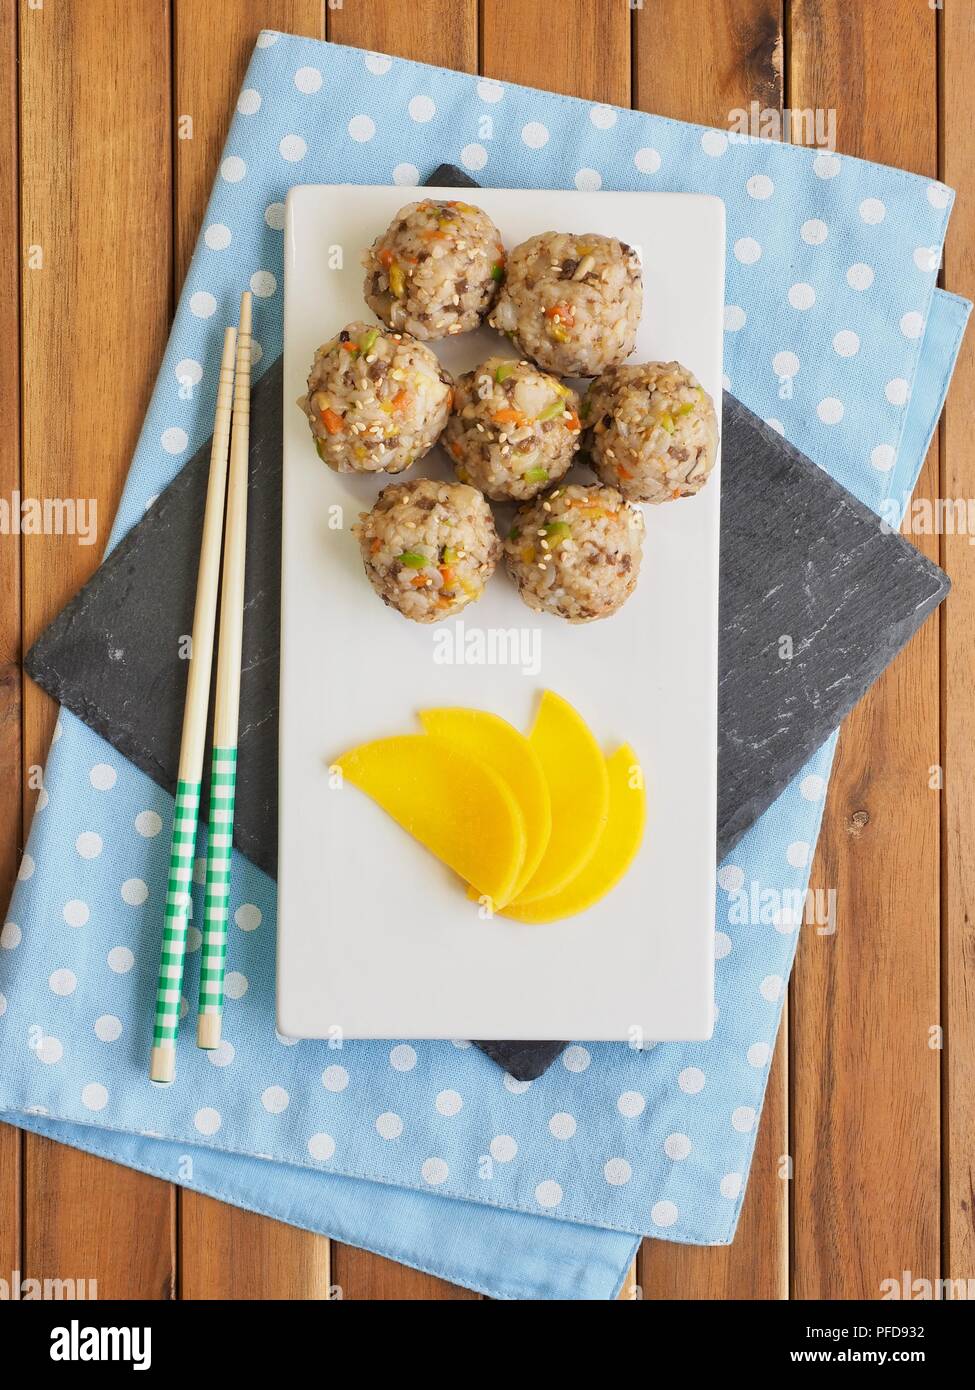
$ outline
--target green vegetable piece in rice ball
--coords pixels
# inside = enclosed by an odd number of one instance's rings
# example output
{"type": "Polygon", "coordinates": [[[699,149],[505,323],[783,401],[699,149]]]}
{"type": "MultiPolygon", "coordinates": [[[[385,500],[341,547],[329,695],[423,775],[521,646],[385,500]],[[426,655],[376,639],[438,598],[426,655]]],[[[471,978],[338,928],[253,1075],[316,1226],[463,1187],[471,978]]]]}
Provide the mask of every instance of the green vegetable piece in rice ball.
{"type": "Polygon", "coordinates": [[[404,207],[362,258],[366,271],[364,293],[367,304],[388,327],[404,329],[422,341],[439,339],[477,328],[494,300],[504,275],[505,255],[499,231],[483,210],[466,202],[427,199],[404,207]]]}
{"type": "Polygon", "coordinates": [[[531,238],[517,246],[509,256],[505,282],[488,322],[509,337],[523,354],[548,371],[567,376],[594,376],[625,359],[633,350],[642,310],[642,275],[637,252],[618,239],[594,233],[575,234],[548,232],[531,238]]]}
{"type": "Polygon", "coordinates": [[[506,565],[525,603],[534,611],[551,613],[572,623],[588,622],[614,614],[635,590],[640,567],[644,532],[643,515],[613,487],[571,485],[559,488],[519,509],[503,548],[506,565]]]}
{"type": "Polygon", "coordinates": [[[307,394],[297,402],[308,418],[316,448],[322,461],[337,472],[401,472],[426,454],[437,441],[445,425],[452,397],[452,380],[429,349],[407,334],[386,330],[361,322],[352,322],[316,352],[307,385],[307,394]]]}
{"type": "Polygon", "coordinates": [[[574,391],[526,361],[516,362],[494,356],[457,379],[453,407],[442,442],[453,462],[458,479],[473,484],[493,500],[529,500],[562,478],[572,463],[581,435],[578,396],[574,391]]]}
{"type": "Polygon", "coordinates": [[[677,361],[621,366],[607,372],[591,385],[584,406],[587,440],[595,472],[605,484],[618,488],[628,500],[656,504],[696,494],[703,488],[717,460],[718,426],[714,404],[692,373],[677,361]]]}
{"type": "Polygon", "coordinates": [[[501,549],[490,508],[481,493],[471,486],[418,478],[411,482],[384,487],[370,513],[363,513],[353,531],[359,544],[367,576],[382,600],[411,620],[427,624],[451,616],[479,598],[496,565],[501,549]]]}

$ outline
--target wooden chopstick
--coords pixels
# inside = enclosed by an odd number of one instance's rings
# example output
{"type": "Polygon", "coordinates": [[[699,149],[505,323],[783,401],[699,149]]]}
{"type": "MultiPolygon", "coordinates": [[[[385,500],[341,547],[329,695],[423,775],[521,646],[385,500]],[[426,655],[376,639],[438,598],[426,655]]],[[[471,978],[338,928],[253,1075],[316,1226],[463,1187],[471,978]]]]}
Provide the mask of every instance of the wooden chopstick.
{"type": "Polygon", "coordinates": [[[175,1043],[178,1029],[187,931],[191,908],[191,884],[198,822],[215,627],[225,503],[237,332],[232,326],[225,331],[215,412],[183,720],[171,844],[160,967],[157,986],[150,1080],[169,1083],[175,1075],[175,1043]]]}
{"type": "Polygon", "coordinates": [[[228,928],[243,626],[249,460],[250,376],[252,295],[246,291],[241,298],[224,546],[209,805],[209,830],[205,884],[205,901],[198,1010],[197,1045],[212,1050],[220,1045],[224,992],[224,974],[228,928]]]}

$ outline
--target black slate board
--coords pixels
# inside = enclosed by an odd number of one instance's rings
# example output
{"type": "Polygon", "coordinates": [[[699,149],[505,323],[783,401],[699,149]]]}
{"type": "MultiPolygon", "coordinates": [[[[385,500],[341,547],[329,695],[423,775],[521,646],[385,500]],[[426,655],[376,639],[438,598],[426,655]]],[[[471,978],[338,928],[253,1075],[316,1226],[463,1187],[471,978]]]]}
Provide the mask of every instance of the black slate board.
{"type": "MultiPolygon", "coordinates": [[[[876,516],[733,397],[725,395],[723,410],[717,855],[721,859],[773,801],[949,591],[947,576],[901,537],[883,530],[876,516]],[[780,657],[781,637],[792,640],[792,660],[780,657]]],[[[29,651],[25,669],[39,684],[171,793],[175,783],[186,668],[176,655],[180,638],[191,630],[210,442],[206,443],[29,651]]],[[[276,870],[282,361],[272,363],[252,390],[250,501],[241,711],[234,843],[272,877],[276,870]]],[[[540,1076],[565,1044],[504,1042],[478,1044],[520,1080],[540,1076]]],[[[472,183],[443,165],[429,180],[431,184],[472,183]]]]}

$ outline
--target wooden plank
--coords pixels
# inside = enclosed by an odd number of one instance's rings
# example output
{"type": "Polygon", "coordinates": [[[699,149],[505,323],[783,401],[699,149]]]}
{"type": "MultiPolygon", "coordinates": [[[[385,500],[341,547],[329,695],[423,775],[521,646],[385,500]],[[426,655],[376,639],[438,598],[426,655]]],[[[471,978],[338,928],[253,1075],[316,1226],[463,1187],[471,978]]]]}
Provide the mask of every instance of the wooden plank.
{"type": "MultiPolygon", "coordinates": [[[[98,0],[94,3],[20,6],[23,344],[24,495],[98,500],[98,542],[85,547],[73,536],[30,536],[23,541],[24,647],[96,567],[135,443],[166,336],[171,268],[170,199],[169,13],[157,0],[98,0]]],[[[25,1148],[25,1269],[32,1277],[95,1277],[102,1297],[168,1298],[173,1288],[174,1202],[168,1185],[29,1135],[25,1148]]],[[[24,701],[24,741],[27,766],[43,764],[54,720],[54,706],[36,686],[27,685],[24,701]]]]}
{"type": "Polygon", "coordinates": [[[477,66],[477,0],[453,0],[446,5],[440,0],[411,0],[402,4],[390,4],[388,0],[355,0],[335,8],[327,8],[328,37],[331,41],[469,72],[475,71],[477,66]]]}
{"type": "MultiPolygon", "coordinates": [[[[929,769],[939,762],[939,633],[937,619],[927,624],[849,719],[842,734],[813,876],[814,885],[838,891],[836,935],[804,931],[792,991],[793,1268],[792,1296],[803,1299],[878,1298],[883,1280],[911,1269],[916,1276],[937,1278],[939,1261],[939,1052],[929,1045],[929,1031],[939,1018],[939,796],[929,788],[929,769]]],[[[792,0],[788,101],[793,108],[836,108],[839,151],[892,163],[930,176],[937,173],[935,12],[913,0],[893,0],[881,7],[863,0],[792,0]]],[[[938,448],[934,444],[920,479],[917,495],[933,499],[938,490],[938,448]]],[[[937,537],[914,537],[915,544],[937,559],[937,537]]]]}
{"type": "MultiPolygon", "coordinates": [[[[943,1091],[947,1169],[945,1174],[943,1276],[967,1277],[975,1267],[975,932],[972,891],[975,880],[975,743],[971,737],[975,714],[975,555],[969,534],[943,537],[941,562],[951,575],[954,588],[944,613],[942,658],[943,752],[946,783],[943,805],[943,952],[946,1047],[943,1062],[947,1072],[943,1091]]],[[[971,177],[975,162],[975,111],[971,99],[971,78],[975,57],[975,6],[950,4],[942,14],[942,178],[961,192],[953,213],[944,262],[945,287],[970,299],[975,298],[975,210],[971,194],[971,177]]],[[[970,423],[975,416],[975,339],[970,328],[956,368],[942,429],[942,495],[947,498],[975,498],[975,451],[970,423]]]]}
{"type": "Polygon", "coordinates": [[[180,1253],[180,1297],[184,1299],[271,1300],[327,1300],[330,1296],[329,1241],[307,1232],[185,1190],[181,1194],[180,1253]]]}
{"type": "MultiPolygon", "coordinates": [[[[175,191],[176,286],[181,286],[197,236],[244,74],[262,27],[315,37],[323,37],[321,0],[175,0],[173,30],[176,115],[192,119],[192,138],[176,141],[175,191]]],[[[180,1192],[180,1294],[182,1298],[273,1299],[325,1299],[329,1288],[329,1242],[323,1238],[213,1200],[185,1189],[180,1192]]]]}
{"type": "MultiPolygon", "coordinates": [[[[783,101],[781,67],[782,36],[780,0],[661,0],[636,12],[634,30],[636,87],[634,106],[670,117],[726,127],[732,111],[756,101],[764,108],[780,109],[783,101]]],[[[747,1194],[735,1241],[731,1246],[711,1249],[645,1241],[638,1262],[638,1278],[644,1299],[786,1298],[788,1294],[788,1183],[782,1179],[781,1157],[788,1152],[787,1054],[784,1024],[776,1048],[747,1194]]]]}
{"type": "MultiPolygon", "coordinates": [[[[477,69],[477,0],[455,0],[446,7],[441,0],[410,0],[409,4],[391,6],[386,0],[357,0],[340,8],[328,10],[328,36],[332,41],[471,72],[477,69]]],[[[443,1300],[473,1298],[477,1295],[362,1250],[332,1243],[332,1278],[345,1299],[406,1300],[443,1300]]]]}
{"type": "MultiPolygon", "coordinates": [[[[6,250],[0,261],[0,336],[5,346],[0,359],[0,495],[8,503],[21,484],[20,458],[19,265],[13,249],[19,246],[18,176],[19,148],[17,94],[17,14],[14,0],[0,0],[0,72],[4,73],[0,93],[0,243],[6,250]]],[[[4,794],[0,801],[0,893],[5,911],[15,878],[20,849],[22,824],[20,631],[21,619],[20,541],[15,534],[0,534],[0,773],[4,781],[4,794]]],[[[21,1133],[7,1125],[0,1127],[0,1277],[21,1267],[21,1133]]],[[[4,987],[4,973],[0,967],[0,992],[4,987]]]]}
{"type": "Polygon", "coordinates": [[[543,0],[521,0],[517,5],[508,0],[482,0],[482,73],[490,78],[540,87],[599,102],[628,106],[631,98],[630,10],[624,3],[596,6],[585,0],[561,0],[557,8],[543,0]]]}

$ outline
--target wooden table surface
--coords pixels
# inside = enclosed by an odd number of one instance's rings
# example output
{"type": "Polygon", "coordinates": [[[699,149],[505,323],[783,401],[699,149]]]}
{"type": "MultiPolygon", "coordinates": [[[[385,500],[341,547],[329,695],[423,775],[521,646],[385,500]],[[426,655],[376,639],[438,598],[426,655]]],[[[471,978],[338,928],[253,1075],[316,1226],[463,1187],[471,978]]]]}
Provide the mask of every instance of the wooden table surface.
{"type": "MultiPolygon", "coordinates": [[[[245,66],[261,27],[293,31],[721,127],[746,105],[835,110],[837,150],[900,166],[959,188],[941,283],[974,295],[975,3],[962,0],[466,0],[0,0],[0,421],[0,496],[97,496],[104,535],[133,451],[245,66]],[[179,138],[183,117],[192,116],[192,139],[179,138]]],[[[913,537],[952,576],[954,592],[845,724],[810,886],[837,891],[838,930],[832,937],[803,932],[739,1233],[731,1248],[705,1249],[645,1241],[627,1297],[876,1298],[886,1277],[975,1277],[975,929],[971,904],[975,894],[975,552],[964,535],[913,537]]],[[[399,1266],[0,1125],[0,1274],[97,1278],[101,1298],[329,1298],[449,1299],[475,1296],[399,1266]]],[[[97,564],[97,551],[53,538],[0,539],[0,895],[7,895],[29,825],[56,710],[20,672],[19,655],[97,564]]],[[[975,334],[970,333],[917,493],[928,498],[975,495],[975,334]]]]}

